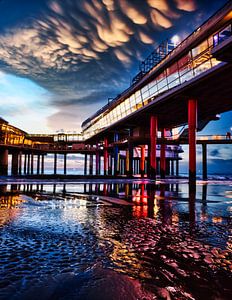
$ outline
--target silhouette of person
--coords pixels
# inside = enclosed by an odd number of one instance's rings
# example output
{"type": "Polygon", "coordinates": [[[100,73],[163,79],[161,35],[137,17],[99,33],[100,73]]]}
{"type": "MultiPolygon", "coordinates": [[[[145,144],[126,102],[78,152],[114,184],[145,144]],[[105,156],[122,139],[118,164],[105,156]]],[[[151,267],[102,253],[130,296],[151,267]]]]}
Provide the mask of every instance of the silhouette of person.
{"type": "Polygon", "coordinates": [[[228,131],[226,134],[226,139],[229,139],[230,141],[231,137],[231,132],[228,131]]]}

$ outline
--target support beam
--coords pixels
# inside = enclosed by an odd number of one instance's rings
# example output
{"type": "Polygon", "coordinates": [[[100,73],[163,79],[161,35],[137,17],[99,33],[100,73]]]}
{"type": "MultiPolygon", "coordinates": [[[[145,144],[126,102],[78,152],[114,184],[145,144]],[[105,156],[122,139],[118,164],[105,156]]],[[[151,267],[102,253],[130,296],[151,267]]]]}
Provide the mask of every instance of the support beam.
{"type": "Polygon", "coordinates": [[[18,174],[21,175],[22,175],[22,153],[20,150],[19,155],[19,163],[18,174]]]}
{"type": "Polygon", "coordinates": [[[41,174],[44,174],[44,156],[46,155],[42,154],[41,167],[41,174]]]}
{"type": "Polygon", "coordinates": [[[68,174],[67,173],[67,155],[68,154],[64,153],[64,175],[68,174]]]}
{"type": "Polygon", "coordinates": [[[176,159],[176,176],[179,176],[179,161],[180,160],[176,159]]]}
{"type": "Polygon", "coordinates": [[[195,182],[196,180],[196,138],[197,118],[197,100],[195,99],[189,99],[188,102],[188,117],[189,137],[189,182],[195,182]]]}
{"type": "Polygon", "coordinates": [[[35,154],[31,153],[31,168],[30,166],[31,172],[29,173],[33,174],[34,168],[34,155],[35,154]]]}
{"type": "Polygon", "coordinates": [[[30,158],[30,153],[28,153],[27,156],[27,174],[30,174],[30,162],[31,156],[30,158]]]}
{"type": "Polygon", "coordinates": [[[140,164],[140,173],[141,177],[144,177],[145,171],[145,147],[144,145],[140,147],[141,151],[140,164]]]}
{"type": "Polygon", "coordinates": [[[96,175],[99,175],[100,173],[100,155],[98,147],[98,144],[97,146],[95,156],[96,160],[95,158],[96,170],[96,175]]]}
{"type": "Polygon", "coordinates": [[[27,154],[24,154],[24,176],[27,172],[27,154]]]}
{"type": "Polygon", "coordinates": [[[41,174],[40,173],[40,154],[38,154],[37,157],[37,175],[41,174]]]}
{"type": "Polygon", "coordinates": [[[207,180],[207,144],[202,144],[202,170],[203,180],[207,180]]]}
{"type": "Polygon", "coordinates": [[[85,154],[84,157],[84,175],[87,175],[87,154],[85,154]]]}
{"type": "MultiPolygon", "coordinates": [[[[114,174],[115,176],[119,174],[119,149],[117,145],[115,145],[114,148],[114,174]]],[[[119,136],[118,133],[115,133],[114,136],[114,142],[117,142],[119,140],[119,136]]]]}
{"type": "Polygon", "coordinates": [[[112,154],[110,154],[108,158],[108,175],[112,175],[112,166],[113,162],[111,161],[113,161],[112,156],[112,154]]]}
{"type": "MultiPolygon", "coordinates": [[[[163,180],[165,178],[166,170],[166,146],[163,142],[161,145],[160,156],[160,176],[163,180]]],[[[163,127],[161,131],[161,137],[164,141],[166,135],[166,131],[163,127]]]]}
{"type": "Polygon", "coordinates": [[[133,145],[132,143],[128,143],[128,149],[126,151],[126,175],[128,176],[132,176],[133,174],[133,145]]]}
{"type": "Polygon", "coordinates": [[[104,141],[104,175],[110,174],[109,173],[109,164],[108,149],[108,140],[105,136],[104,141]]]}
{"type": "Polygon", "coordinates": [[[56,176],[57,172],[57,153],[54,153],[54,173],[56,176]]]}
{"type": "Polygon", "coordinates": [[[8,174],[8,151],[7,149],[4,149],[0,150],[0,175],[3,176],[7,176],[8,174]]]}
{"type": "Polygon", "coordinates": [[[170,162],[171,162],[171,175],[174,176],[174,161],[172,158],[170,162]]]}
{"type": "Polygon", "coordinates": [[[17,176],[18,174],[18,161],[19,159],[18,152],[13,152],[12,155],[12,160],[11,169],[11,173],[13,176],[17,176]]]}
{"type": "Polygon", "coordinates": [[[156,153],[157,137],[158,127],[157,116],[154,116],[154,115],[150,117],[150,176],[152,179],[156,179],[156,170],[157,166],[156,157],[156,153]]]}
{"type": "Polygon", "coordinates": [[[89,174],[92,175],[93,175],[93,154],[90,154],[89,165],[89,174]]]}

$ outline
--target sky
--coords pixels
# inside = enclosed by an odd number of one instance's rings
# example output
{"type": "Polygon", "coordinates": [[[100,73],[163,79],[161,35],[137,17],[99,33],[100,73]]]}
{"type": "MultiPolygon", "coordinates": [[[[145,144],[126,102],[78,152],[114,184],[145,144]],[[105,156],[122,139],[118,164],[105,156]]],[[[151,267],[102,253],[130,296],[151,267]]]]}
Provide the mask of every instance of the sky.
{"type": "MultiPolygon", "coordinates": [[[[183,39],[228,1],[224,0],[118,0],[0,0],[0,116],[7,120],[12,124],[30,133],[53,133],[62,130],[69,132],[80,132],[80,126],[83,121],[108,102],[108,98],[113,98],[129,87],[131,80],[138,72],[139,63],[146,58],[159,43],[176,35],[183,39]]],[[[232,125],[232,112],[221,115],[221,120],[208,125],[203,133],[209,134],[214,133],[223,134],[229,130],[232,125]]],[[[212,153],[218,157],[230,159],[227,147],[212,153]]]]}
{"type": "Polygon", "coordinates": [[[227,1],[223,0],[199,1],[171,0],[50,0],[0,0],[0,100],[1,108],[0,115],[11,123],[29,132],[55,132],[61,129],[68,131],[80,131],[80,124],[98,109],[107,103],[108,99],[116,96],[129,86],[131,80],[138,71],[139,62],[145,58],[160,42],[177,34],[182,38],[189,34],[227,1]]]}

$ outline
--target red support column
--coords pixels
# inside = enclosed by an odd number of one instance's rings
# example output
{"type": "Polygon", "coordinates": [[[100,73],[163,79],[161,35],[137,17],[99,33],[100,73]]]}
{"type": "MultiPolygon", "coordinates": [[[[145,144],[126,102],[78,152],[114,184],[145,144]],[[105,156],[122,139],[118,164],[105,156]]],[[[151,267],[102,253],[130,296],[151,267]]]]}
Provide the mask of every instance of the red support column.
{"type": "MultiPolygon", "coordinates": [[[[165,178],[166,170],[166,146],[163,142],[161,145],[160,158],[160,175],[162,179],[165,178]]],[[[161,137],[164,141],[165,138],[166,130],[163,128],[162,128],[161,133],[161,137]]]]}
{"type": "Polygon", "coordinates": [[[108,173],[108,140],[105,136],[104,141],[104,175],[107,175],[108,173]]]}
{"type": "Polygon", "coordinates": [[[144,177],[145,171],[145,146],[143,146],[145,145],[141,146],[141,152],[140,167],[140,171],[141,177],[144,177]]]}
{"type": "Polygon", "coordinates": [[[150,177],[155,179],[156,177],[156,166],[157,168],[156,161],[156,151],[157,137],[158,127],[157,116],[151,116],[150,121],[150,158],[150,177]]]}
{"type": "Polygon", "coordinates": [[[188,104],[188,117],[189,137],[189,181],[192,182],[196,180],[196,138],[197,118],[197,100],[195,99],[189,99],[188,104]]]}

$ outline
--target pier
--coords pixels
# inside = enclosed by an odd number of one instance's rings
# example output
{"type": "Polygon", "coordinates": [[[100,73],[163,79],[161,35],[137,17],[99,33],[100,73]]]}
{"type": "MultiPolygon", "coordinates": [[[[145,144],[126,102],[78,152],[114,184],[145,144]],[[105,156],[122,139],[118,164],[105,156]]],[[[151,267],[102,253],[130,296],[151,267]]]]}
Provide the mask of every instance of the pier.
{"type": "Polygon", "coordinates": [[[27,133],[9,124],[6,120],[0,119],[0,175],[7,176],[9,155],[11,155],[11,175],[16,176],[45,176],[45,170],[44,162],[46,155],[52,154],[54,158],[54,167],[53,176],[62,175],[57,173],[57,155],[63,155],[63,176],[67,175],[67,162],[69,154],[79,154],[83,163],[83,176],[100,176],[111,177],[121,176],[132,177],[137,175],[154,179],[159,175],[162,179],[166,176],[179,176],[179,163],[182,151],[181,145],[187,144],[189,148],[189,182],[196,182],[196,144],[202,144],[203,178],[207,180],[207,144],[231,144],[231,140],[224,136],[215,136],[205,137],[198,134],[209,122],[218,118],[218,114],[232,110],[231,96],[232,92],[231,80],[232,76],[232,29],[231,12],[232,6],[230,2],[204,23],[183,41],[178,46],[168,41],[159,46],[140,66],[140,72],[133,78],[131,86],[82,123],[82,132],[78,134],[35,135],[27,133]],[[183,132],[176,132],[181,126],[185,128],[183,132]]]}

